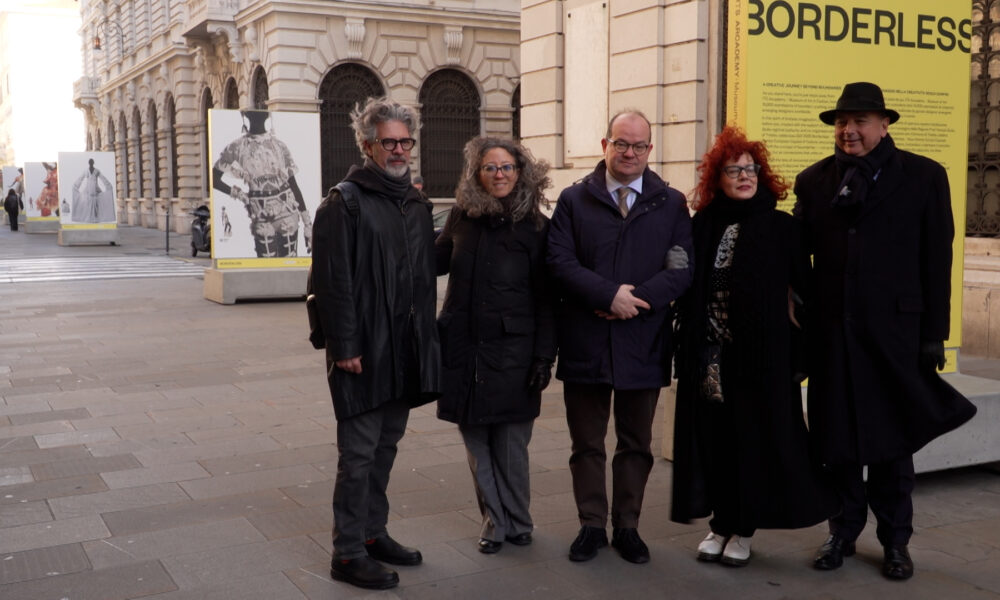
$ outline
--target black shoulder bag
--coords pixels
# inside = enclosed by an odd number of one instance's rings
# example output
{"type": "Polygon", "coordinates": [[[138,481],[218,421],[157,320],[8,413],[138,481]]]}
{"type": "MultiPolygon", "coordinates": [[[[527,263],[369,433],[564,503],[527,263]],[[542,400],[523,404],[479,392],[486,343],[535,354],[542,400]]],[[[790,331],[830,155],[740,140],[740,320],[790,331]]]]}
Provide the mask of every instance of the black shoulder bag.
{"type": "MultiPolygon", "coordinates": [[[[310,266],[307,282],[306,308],[310,332],[308,339],[315,349],[325,349],[325,337],[320,319],[316,296],[313,292],[312,266],[310,266]]],[[[360,211],[357,195],[358,191],[357,185],[351,182],[343,181],[330,189],[324,201],[327,202],[331,201],[334,191],[339,192],[348,214],[356,218],[360,211]]]]}

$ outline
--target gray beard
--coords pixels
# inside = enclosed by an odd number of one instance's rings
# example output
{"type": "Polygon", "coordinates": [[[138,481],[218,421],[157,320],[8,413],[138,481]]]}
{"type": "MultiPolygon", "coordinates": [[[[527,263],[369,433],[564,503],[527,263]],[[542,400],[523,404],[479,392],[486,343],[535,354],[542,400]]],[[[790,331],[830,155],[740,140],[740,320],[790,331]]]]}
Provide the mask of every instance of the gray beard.
{"type": "Polygon", "coordinates": [[[405,164],[398,166],[391,165],[387,163],[384,169],[385,172],[394,177],[402,177],[406,175],[409,171],[409,165],[405,164]]]}

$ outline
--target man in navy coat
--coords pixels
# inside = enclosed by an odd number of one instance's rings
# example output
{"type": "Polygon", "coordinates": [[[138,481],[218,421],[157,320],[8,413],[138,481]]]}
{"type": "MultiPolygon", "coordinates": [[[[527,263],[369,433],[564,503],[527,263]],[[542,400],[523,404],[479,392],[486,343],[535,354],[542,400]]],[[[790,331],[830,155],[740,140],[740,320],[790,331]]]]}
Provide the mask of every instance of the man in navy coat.
{"type": "Polygon", "coordinates": [[[551,221],[547,262],[562,295],[557,320],[560,354],[556,376],[564,382],[564,397],[572,447],[570,466],[581,529],[568,554],[572,561],[590,560],[607,542],[608,501],[605,483],[605,440],[613,399],[617,444],[612,463],[613,492],[611,501],[612,543],[624,559],[636,563],[649,562],[649,552],[637,531],[644,490],[654,460],[651,452],[652,422],[660,389],[669,384],[671,352],[671,303],[683,293],[693,278],[688,259],[692,252],[691,225],[685,198],[646,166],[652,147],[650,122],[641,112],[629,110],[614,115],[601,142],[605,157],[593,172],[561,193],[551,221]]]}
{"type": "Polygon", "coordinates": [[[882,574],[894,580],[911,578],[914,569],[907,547],[912,532],[914,473],[912,454],[932,439],[961,425],[975,413],[975,407],[939,377],[936,370],[945,365],[944,342],[949,336],[953,219],[946,169],[933,160],[896,148],[888,129],[901,115],[885,106],[882,90],[874,83],[860,82],[846,85],[835,107],[820,114],[820,120],[833,127],[836,153],[807,168],[796,178],[794,214],[804,220],[805,241],[813,256],[814,268],[807,302],[809,354],[808,416],[818,453],[831,472],[843,502],[843,512],[830,520],[830,535],[813,560],[816,569],[834,570],[855,552],[855,541],[866,524],[869,505],[877,521],[877,536],[884,549],[882,574]]]}

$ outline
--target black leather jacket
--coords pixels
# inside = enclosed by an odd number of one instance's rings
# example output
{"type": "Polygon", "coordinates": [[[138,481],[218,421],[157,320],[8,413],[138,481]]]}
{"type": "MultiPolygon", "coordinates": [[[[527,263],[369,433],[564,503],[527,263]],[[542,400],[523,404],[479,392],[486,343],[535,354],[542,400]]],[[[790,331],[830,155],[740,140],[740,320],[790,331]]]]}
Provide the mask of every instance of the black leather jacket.
{"type": "Polygon", "coordinates": [[[335,188],[317,209],[313,232],[313,287],[325,336],[328,377],[336,418],[341,419],[357,415],[403,395],[403,373],[400,360],[410,324],[419,367],[420,393],[408,399],[413,406],[432,401],[439,395],[440,363],[438,335],[435,322],[436,286],[433,246],[433,228],[429,203],[411,186],[402,194],[390,195],[370,166],[352,168],[345,179],[360,187],[357,214],[352,214],[335,188]],[[355,375],[334,367],[334,361],[361,356],[362,373],[355,375]]]}

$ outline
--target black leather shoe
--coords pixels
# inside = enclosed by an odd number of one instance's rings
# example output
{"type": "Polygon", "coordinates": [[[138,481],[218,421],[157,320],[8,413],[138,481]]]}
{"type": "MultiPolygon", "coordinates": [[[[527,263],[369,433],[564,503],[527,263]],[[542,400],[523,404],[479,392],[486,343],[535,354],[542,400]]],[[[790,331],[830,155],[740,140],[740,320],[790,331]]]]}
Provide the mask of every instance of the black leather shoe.
{"type": "Polygon", "coordinates": [[[898,546],[888,546],[884,547],[884,561],[882,567],[882,574],[889,579],[898,580],[905,580],[912,577],[914,569],[913,563],[906,545],[900,545],[898,546]]]}
{"type": "Polygon", "coordinates": [[[368,589],[389,589],[397,586],[399,582],[398,574],[370,557],[366,556],[355,559],[343,560],[334,557],[331,563],[330,575],[335,580],[368,589]]]}
{"type": "Polygon", "coordinates": [[[422,555],[418,550],[403,546],[386,534],[366,542],[365,547],[370,557],[382,562],[395,565],[406,566],[419,565],[422,561],[422,555]]]}
{"type": "Polygon", "coordinates": [[[500,551],[502,547],[502,542],[494,541],[483,538],[481,538],[478,543],[478,551],[484,554],[494,554],[500,551]]]}
{"type": "Polygon", "coordinates": [[[569,560],[577,562],[588,561],[595,557],[599,549],[608,545],[607,535],[604,529],[586,525],[581,527],[577,537],[571,545],[569,555],[569,560]]]}
{"type": "Polygon", "coordinates": [[[649,562],[650,558],[647,545],[643,542],[635,528],[614,528],[611,545],[617,549],[622,558],[632,563],[641,564],[649,562]]]}
{"type": "Polygon", "coordinates": [[[842,566],[844,557],[849,557],[855,554],[856,549],[855,542],[847,540],[833,533],[824,543],[817,552],[814,559],[813,566],[819,570],[833,570],[842,566]]]}
{"type": "Polygon", "coordinates": [[[504,539],[509,542],[515,545],[522,546],[530,545],[532,542],[532,536],[531,532],[523,532],[525,533],[518,534],[514,536],[508,536],[504,539]]]}

